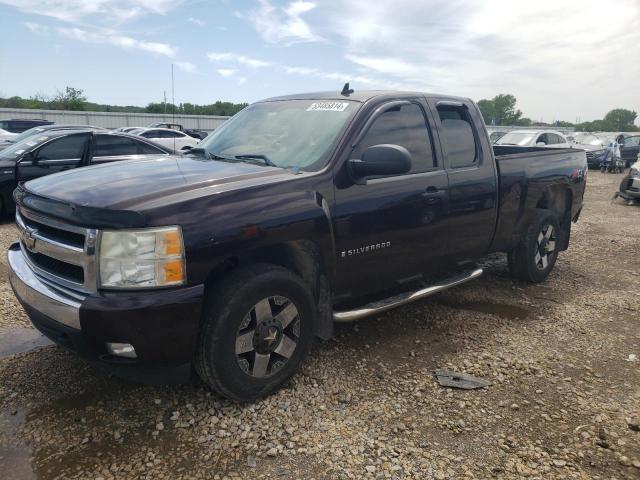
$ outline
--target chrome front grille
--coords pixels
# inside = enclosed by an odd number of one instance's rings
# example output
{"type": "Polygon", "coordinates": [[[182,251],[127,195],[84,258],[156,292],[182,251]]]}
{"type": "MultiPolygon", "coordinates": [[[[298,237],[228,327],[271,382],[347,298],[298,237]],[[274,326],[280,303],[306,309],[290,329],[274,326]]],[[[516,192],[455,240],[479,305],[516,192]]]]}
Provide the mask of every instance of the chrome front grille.
{"type": "Polygon", "coordinates": [[[22,208],[16,210],[16,224],[19,231],[21,248],[29,265],[35,273],[55,285],[80,292],[89,293],[96,291],[96,271],[95,252],[96,230],[71,225],[22,208]]]}

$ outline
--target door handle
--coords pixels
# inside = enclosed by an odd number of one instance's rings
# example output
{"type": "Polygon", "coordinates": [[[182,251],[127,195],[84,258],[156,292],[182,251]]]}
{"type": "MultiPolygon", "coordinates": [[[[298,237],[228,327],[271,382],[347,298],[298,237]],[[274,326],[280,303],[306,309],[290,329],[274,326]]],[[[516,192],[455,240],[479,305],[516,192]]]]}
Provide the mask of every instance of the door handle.
{"type": "Polygon", "coordinates": [[[425,191],[425,192],[421,194],[426,204],[430,205],[434,205],[439,203],[441,198],[445,196],[446,190],[439,189],[434,186],[429,186],[425,191]]]}

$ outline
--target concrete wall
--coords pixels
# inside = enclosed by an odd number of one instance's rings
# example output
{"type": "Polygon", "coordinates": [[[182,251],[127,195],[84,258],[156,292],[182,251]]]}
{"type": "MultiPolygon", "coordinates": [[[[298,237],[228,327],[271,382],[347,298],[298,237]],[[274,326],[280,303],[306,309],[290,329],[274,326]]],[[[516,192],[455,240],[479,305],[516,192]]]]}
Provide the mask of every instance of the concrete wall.
{"type": "Polygon", "coordinates": [[[90,125],[108,128],[116,128],[128,126],[145,126],[157,122],[165,122],[182,124],[186,128],[196,128],[208,131],[212,131],[229,118],[224,116],[179,115],[181,114],[172,115],[137,113],[75,111],[28,109],[0,108],[0,120],[11,119],[44,119],[61,124],[90,125]]]}

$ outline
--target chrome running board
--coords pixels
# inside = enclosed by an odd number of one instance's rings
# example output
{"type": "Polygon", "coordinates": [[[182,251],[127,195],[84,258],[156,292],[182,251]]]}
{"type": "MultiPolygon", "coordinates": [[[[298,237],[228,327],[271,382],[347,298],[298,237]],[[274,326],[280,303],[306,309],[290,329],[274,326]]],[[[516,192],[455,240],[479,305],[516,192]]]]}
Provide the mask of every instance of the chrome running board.
{"type": "Polygon", "coordinates": [[[483,271],[480,267],[471,271],[465,272],[448,278],[442,281],[420,290],[412,292],[407,292],[400,294],[378,301],[367,304],[357,309],[348,311],[335,311],[333,315],[334,322],[348,322],[358,320],[365,317],[383,312],[402,305],[433,295],[450,288],[468,282],[481,276],[483,271]]]}

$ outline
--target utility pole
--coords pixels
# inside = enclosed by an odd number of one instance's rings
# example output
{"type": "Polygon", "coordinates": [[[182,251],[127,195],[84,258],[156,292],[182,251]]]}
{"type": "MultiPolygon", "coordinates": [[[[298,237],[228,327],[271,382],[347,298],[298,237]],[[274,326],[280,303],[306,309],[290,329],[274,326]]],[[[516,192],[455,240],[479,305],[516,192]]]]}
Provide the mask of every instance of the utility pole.
{"type": "Polygon", "coordinates": [[[166,97],[166,90],[163,91],[164,97],[164,116],[166,117],[167,98],[166,97]]]}
{"type": "Polygon", "coordinates": [[[172,86],[172,90],[173,118],[173,123],[175,123],[175,98],[174,79],[174,65],[172,62],[171,67],[171,72],[172,86]]]}

